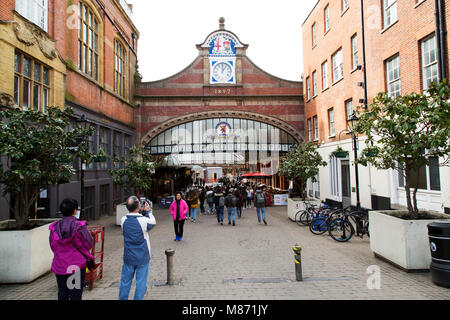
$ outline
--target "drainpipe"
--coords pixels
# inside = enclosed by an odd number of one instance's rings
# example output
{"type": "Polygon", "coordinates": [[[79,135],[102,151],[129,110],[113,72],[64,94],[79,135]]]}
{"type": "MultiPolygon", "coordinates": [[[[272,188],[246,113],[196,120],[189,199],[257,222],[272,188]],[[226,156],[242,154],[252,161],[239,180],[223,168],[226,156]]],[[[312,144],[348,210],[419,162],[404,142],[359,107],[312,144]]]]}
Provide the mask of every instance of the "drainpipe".
{"type": "Polygon", "coordinates": [[[447,57],[446,36],[447,34],[445,22],[445,5],[444,1],[440,0],[435,0],[435,12],[436,32],[435,30],[437,46],[438,65],[439,83],[445,78],[447,78],[447,65],[446,55],[447,57]]]}

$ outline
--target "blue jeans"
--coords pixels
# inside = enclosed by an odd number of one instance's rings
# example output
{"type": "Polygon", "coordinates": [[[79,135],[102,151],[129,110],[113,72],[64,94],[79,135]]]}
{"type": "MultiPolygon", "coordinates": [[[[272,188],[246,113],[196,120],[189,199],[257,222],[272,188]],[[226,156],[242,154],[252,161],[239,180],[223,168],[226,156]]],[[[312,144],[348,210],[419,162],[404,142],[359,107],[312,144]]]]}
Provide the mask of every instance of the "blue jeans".
{"type": "Polygon", "coordinates": [[[219,222],[223,222],[224,208],[225,207],[218,206],[216,210],[217,220],[219,222]]]}
{"type": "Polygon", "coordinates": [[[247,198],[247,206],[251,208],[252,199],[251,198],[247,198]]]}
{"type": "Polygon", "coordinates": [[[236,207],[236,213],[238,217],[241,217],[242,213],[242,207],[236,207]]]}
{"type": "Polygon", "coordinates": [[[231,217],[232,217],[232,221],[235,222],[235,207],[229,207],[227,208],[228,212],[228,219],[229,223],[231,221],[231,217]]]}
{"type": "Polygon", "coordinates": [[[149,264],[144,265],[140,266],[131,266],[123,263],[122,272],[119,293],[119,300],[128,300],[130,288],[135,274],[136,272],[136,287],[135,291],[134,300],[142,300],[147,290],[147,285],[149,268],[149,264]]]}
{"type": "Polygon", "coordinates": [[[258,222],[262,222],[261,221],[260,211],[262,211],[262,219],[265,220],[265,208],[263,207],[259,208],[258,206],[257,209],[257,214],[258,222]]]}
{"type": "Polygon", "coordinates": [[[191,218],[194,220],[196,220],[196,216],[197,208],[191,208],[191,218]]]}
{"type": "Polygon", "coordinates": [[[209,210],[212,214],[213,210],[214,203],[209,203],[209,210]]]}

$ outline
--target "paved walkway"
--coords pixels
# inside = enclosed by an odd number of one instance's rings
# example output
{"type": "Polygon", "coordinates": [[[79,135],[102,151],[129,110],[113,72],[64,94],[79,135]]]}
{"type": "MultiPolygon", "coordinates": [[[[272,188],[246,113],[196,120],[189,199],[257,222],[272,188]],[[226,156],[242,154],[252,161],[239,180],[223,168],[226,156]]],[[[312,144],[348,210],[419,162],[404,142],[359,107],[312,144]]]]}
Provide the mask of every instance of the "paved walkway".
{"type": "MultiPolygon", "coordinates": [[[[286,207],[269,207],[268,212],[268,225],[258,224],[254,209],[244,210],[243,216],[234,227],[226,223],[219,226],[214,216],[200,216],[197,223],[186,221],[183,242],[174,242],[173,224],[167,210],[155,210],[157,225],[150,233],[152,252],[149,281],[150,285],[145,299],[202,299],[229,300],[266,299],[270,300],[309,299],[429,299],[450,300],[450,290],[432,284],[430,273],[407,273],[376,258],[370,250],[369,240],[355,237],[348,243],[338,243],[326,235],[320,236],[312,235],[307,228],[298,226],[287,218],[286,207]],[[170,248],[176,251],[174,258],[176,286],[164,286],[166,278],[166,261],[165,250],[170,248]],[[303,246],[303,282],[295,281],[294,258],[291,246],[297,243],[303,246]],[[380,289],[367,289],[368,266],[377,265],[380,271],[380,289]]],[[[120,227],[114,225],[115,217],[107,217],[90,224],[104,225],[106,229],[104,277],[97,282],[93,290],[84,292],[83,300],[116,300],[118,296],[123,248],[123,240],[120,227]]],[[[54,300],[58,297],[54,274],[48,274],[27,285],[0,285],[0,299],[43,299],[54,300]]],[[[133,298],[134,286],[129,295],[133,298]]]]}

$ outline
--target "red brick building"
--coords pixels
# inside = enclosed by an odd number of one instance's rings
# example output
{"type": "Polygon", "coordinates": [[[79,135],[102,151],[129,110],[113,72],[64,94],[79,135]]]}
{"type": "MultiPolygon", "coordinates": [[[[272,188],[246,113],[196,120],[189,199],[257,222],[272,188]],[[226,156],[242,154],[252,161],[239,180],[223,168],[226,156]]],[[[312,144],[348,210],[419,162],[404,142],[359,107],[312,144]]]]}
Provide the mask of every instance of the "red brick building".
{"type": "MultiPolygon", "coordinates": [[[[328,166],[320,170],[319,183],[308,185],[309,194],[323,200],[327,199],[345,205],[356,204],[356,183],[353,162],[352,138],[347,129],[347,118],[352,114],[353,110],[364,103],[364,80],[362,34],[361,1],[343,0],[333,1],[319,0],[303,24],[304,88],[305,93],[306,139],[320,144],[320,151],[324,159],[328,160],[328,166]],[[342,148],[350,154],[345,158],[336,158],[332,154],[338,146],[342,148]]],[[[431,82],[439,79],[439,65],[443,65],[445,79],[449,66],[446,26],[449,21],[450,1],[446,0],[435,1],[429,0],[414,1],[376,0],[366,0],[364,4],[364,22],[368,105],[379,92],[386,92],[392,96],[414,92],[423,92],[431,82]],[[443,33],[437,32],[436,11],[436,3],[440,3],[443,33]],[[438,39],[437,34],[443,35],[443,47],[438,39]],[[443,63],[439,62],[439,53],[443,54],[443,63]]],[[[383,209],[406,204],[403,179],[394,171],[359,166],[359,173],[361,204],[363,208],[383,209]]],[[[447,181],[450,173],[446,167],[427,167],[422,170],[420,178],[420,189],[418,196],[419,207],[439,211],[450,210],[449,185],[447,181]]],[[[359,137],[359,149],[365,148],[364,137],[359,137]]]]}
{"type": "MultiPolygon", "coordinates": [[[[44,112],[48,106],[73,107],[77,117],[84,115],[90,125],[95,127],[95,133],[91,140],[91,151],[97,152],[101,147],[110,157],[107,163],[87,165],[85,183],[86,217],[93,218],[111,213],[113,209],[113,202],[123,201],[126,195],[124,191],[113,188],[112,180],[106,170],[112,167],[112,156],[122,156],[134,142],[134,81],[139,75],[137,71],[137,43],[139,33],[132,21],[132,8],[123,0],[75,0],[71,1],[49,0],[6,0],[0,2],[0,50],[2,57],[0,68],[0,97],[8,104],[44,112]]],[[[78,172],[71,183],[50,187],[42,192],[37,206],[44,209],[40,216],[56,215],[60,201],[67,196],[80,199],[80,165],[74,164],[78,172]]]]}
{"type": "MultiPolygon", "coordinates": [[[[262,70],[252,62],[246,54],[248,45],[241,42],[235,34],[224,29],[224,25],[221,21],[220,29],[209,34],[203,42],[197,46],[199,53],[198,57],[182,71],[168,78],[158,81],[142,83],[136,90],[136,103],[140,105],[136,112],[136,138],[137,143],[148,148],[152,154],[171,155],[177,156],[182,164],[197,164],[207,166],[237,166],[249,171],[260,170],[264,167],[277,165],[268,160],[263,163],[259,159],[255,160],[251,154],[266,153],[271,154],[287,152],[292,145],[303,140],[304,124],[304,115],[302,83],[280,79],[262,70]],[[258,137],[246,134],[253,129],[258,137]],[[217,132],[222,124],[223,134],[217,132]],[[262,129],[265,133],[261,135],[262,129]]],[[[280,187],[280,181],[273,183],[280,187]]]]}

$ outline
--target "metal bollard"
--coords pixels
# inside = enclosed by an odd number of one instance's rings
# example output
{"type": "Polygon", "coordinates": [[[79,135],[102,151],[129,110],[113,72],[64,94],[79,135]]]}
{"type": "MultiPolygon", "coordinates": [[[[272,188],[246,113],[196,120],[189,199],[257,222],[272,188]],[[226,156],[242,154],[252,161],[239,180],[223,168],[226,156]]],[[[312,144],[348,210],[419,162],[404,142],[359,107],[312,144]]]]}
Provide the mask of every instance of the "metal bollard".
{"type": "Polygon", "coordinates": [[[175,253],[175,250],[171,249],[167,249],[165,252],[167,259],[167,283],[168,285],[172,285],[174,284],[173,269],[173,257],[175,253]]]}
{"type": "Polygon", "coordinates": [[[299,281],[303,281],[302,271],[301,260],[301,255],[302,247],[297,244],[291,248],[293,249],[295,256],[295,264],[296,280],[299,281]]]}

